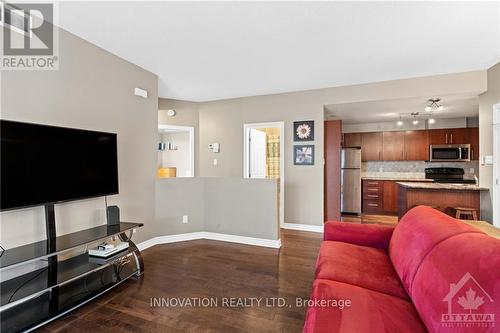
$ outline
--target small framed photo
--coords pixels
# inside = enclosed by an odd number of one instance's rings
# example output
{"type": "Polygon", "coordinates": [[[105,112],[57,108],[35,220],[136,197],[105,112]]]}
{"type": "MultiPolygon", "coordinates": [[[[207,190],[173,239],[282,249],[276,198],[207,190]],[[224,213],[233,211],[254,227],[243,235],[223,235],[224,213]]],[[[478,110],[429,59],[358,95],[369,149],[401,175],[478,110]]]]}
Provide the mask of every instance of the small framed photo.
{"type": "Polygon", "coordinates": [[[314,165],[314,145],[295,145],[294,147],[293,145],[294,152],[293,156],[294,160],[294,165],[314,165]]]}
{"type": "Polygon", "coordinates": [[[295,142],[308,141],[314,141],[314,121],[297,121],[293,123],[294,140],[295,142]]]}

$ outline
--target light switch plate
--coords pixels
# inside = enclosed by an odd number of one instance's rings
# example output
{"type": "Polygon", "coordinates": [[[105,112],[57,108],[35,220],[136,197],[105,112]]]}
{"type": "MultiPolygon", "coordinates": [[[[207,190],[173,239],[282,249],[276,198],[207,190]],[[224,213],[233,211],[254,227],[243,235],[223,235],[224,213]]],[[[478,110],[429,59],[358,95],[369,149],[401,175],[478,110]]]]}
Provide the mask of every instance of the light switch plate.
{"type": "Polygon", "coordinates": [[[483,156],[483,165],[493,165],[493,156],[491,155],[485,155],[487,156],[483,156]]]}

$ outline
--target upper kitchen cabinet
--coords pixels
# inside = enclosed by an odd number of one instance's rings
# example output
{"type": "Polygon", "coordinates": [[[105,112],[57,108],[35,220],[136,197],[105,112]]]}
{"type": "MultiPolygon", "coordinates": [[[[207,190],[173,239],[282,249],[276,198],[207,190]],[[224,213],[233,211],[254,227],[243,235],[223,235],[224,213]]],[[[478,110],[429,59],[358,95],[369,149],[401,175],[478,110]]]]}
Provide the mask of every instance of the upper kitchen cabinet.
{"type": "Polygon", "coordinates": [[[447,129],[433,129],[428,131],[429,144],[431,145],[435,145],[448,144],[449,138],[449,130],[447,129]]]}
{"type": "Polygon", "coordinates": [[[429,132],[426,130],[414,130],[410,131],[406,131],[405,134],[404,148],[405,152],[404,156],[404,160],[413,161],[422,161],[429,160],[429,132]]]}
{"type": "Polygon", "coordinates": [[[471,127],[473,128],[467,128],[467,143],[469,143],[471,147],[471,160],[479,160],[479,128],[475,127],[471,127]]]}
{"type": "Polygon", "coordinates": [[[370,133],[362,133],[361,136],[362,157],[362,161],[373,161],[382,160],[382,154],[383,136],[382,132],[374,132],[370,133]]]}
{"type": "Polygon", "coordinates": [[[362,145],[362,140],[361,133],[344,133],[343,136],[343,147],[361,147],[362,145]]]}
{"type": "Polygon", "coordinates": [[[389,132],[382,132],[383,143],[382,154],[382,159],[386,161],[397,161],[404,160],[405,154],[404,147],[405,149],[405,132],[399,131],[391,131],[389,132]]]}
{"type": "Polygon", "coordinates": [[[447,144],[466,144],[471,143],[468,140],[467,128],[454,128],[448,130],[449,134],[449,143],[447,144]]]}
{"type": "Polygon", "coordinates": [[[433,129],[429,130],[429,144],[435,145],[456,144],[465,144],[469,143],[468,132],[468,128],[453,128],[449,129],[433,129]]]}

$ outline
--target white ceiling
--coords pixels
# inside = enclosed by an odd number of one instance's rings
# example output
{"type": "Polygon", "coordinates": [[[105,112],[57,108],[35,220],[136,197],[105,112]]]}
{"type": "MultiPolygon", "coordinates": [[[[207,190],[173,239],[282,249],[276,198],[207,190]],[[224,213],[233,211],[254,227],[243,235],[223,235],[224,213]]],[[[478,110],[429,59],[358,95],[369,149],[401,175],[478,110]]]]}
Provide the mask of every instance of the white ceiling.
{"type": "MultiPolygon", "coordinates": [[[[401,114],[408,114],[414,112],[418,112],[425,116],[429,114],[424,109],[427,103],[428,98],[427,97],[415,98],[397,99],[378,101],[373,101],[354,103],[334,104],[325,106],[325,115],[327,119],[340,119],[346,124],[385,122],[398,120],[401,114]]],[[[441,100],[440,104],[444,107],[444,110],[431,113],[433,118],[447,118],[478,117],[478,96],[466,94],[457,95],[439,96],[441,100]]],[[[404,118],[408,118],[408,115],[404,115],[404,118]]]]}
{"type": "Polygon", "coordinates": [[[236,2],[121,2],[63,2],[59,8],[59,25],[73,33],[158,75],[160,96],[193,101],[201,101],[320,88],[482,69],[487,68],[500,60],[500,7],[498,2],[236,2]]]}

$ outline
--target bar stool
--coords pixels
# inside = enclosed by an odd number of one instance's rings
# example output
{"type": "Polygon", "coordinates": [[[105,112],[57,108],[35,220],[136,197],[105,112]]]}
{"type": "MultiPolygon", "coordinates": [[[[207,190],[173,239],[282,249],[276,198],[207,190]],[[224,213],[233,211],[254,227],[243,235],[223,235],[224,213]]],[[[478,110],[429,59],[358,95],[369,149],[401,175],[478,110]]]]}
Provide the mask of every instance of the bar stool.
{"type": "Polygon", "coordinates": [[[456,218],[460,220],[462,215],[468,216],[471,216],[473,220],[478,220],[477,211],[477,209],[473,208],[458,207],[454,207],[454,208],[456,212],[456,218]]]}

